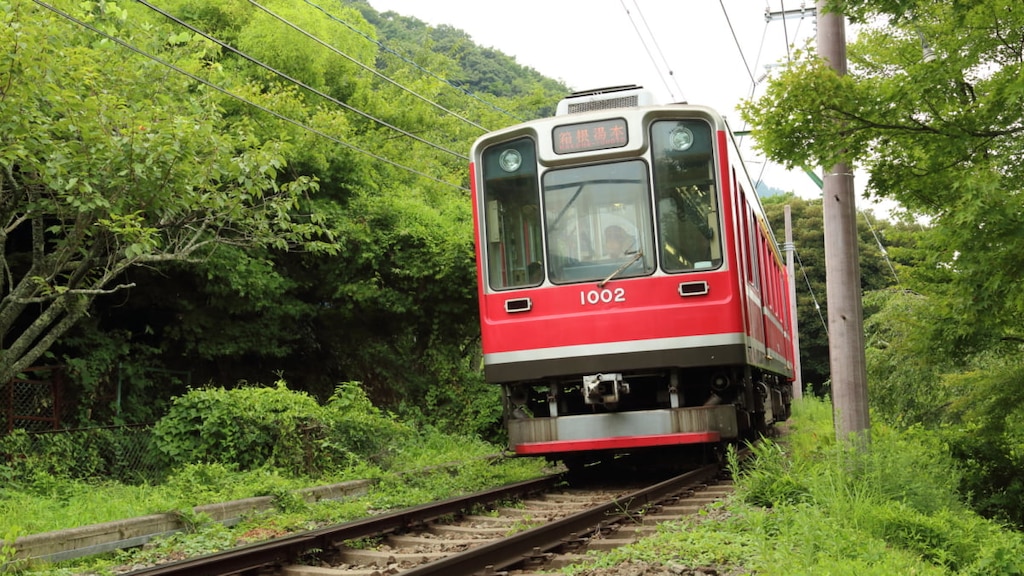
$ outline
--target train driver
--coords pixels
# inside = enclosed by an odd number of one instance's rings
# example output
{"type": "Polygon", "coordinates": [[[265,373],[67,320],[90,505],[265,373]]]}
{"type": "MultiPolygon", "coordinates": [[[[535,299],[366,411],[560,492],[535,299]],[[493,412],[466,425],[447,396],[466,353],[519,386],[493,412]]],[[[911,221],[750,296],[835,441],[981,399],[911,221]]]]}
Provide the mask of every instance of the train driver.
{"type": "Polygon", "coordinates": [[[634,249],[635,239],[624,230],[621,226],[612,224],[604,229],[604,250],[606,257],[617,258],[630,254],[634,249]]]}

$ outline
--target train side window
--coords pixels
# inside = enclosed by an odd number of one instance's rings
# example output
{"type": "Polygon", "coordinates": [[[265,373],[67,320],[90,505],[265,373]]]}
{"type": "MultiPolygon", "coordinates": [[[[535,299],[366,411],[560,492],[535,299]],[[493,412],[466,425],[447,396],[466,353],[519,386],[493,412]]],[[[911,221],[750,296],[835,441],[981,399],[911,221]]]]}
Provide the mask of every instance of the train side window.
{"type": "Polygon", "coordinates": [[[711,126],[703,120],[663,120],[652,123],[651,130],[655,190],[661,266],[668,272],[682,272],[718,268],[722,263],[718,186],[716,180],[711,126]]]}
{"type": "Polygon", "coordinates": [[[757,240],[759,235],[757,223],[752,209],[748,204],[746,208],[746,224],[748,231],[748,237],[749,243],[747,248],[751,256],[748,261],[750,266],[750,274],[748,280],[751,285],[758,289],[760,288],[760,268],[759,264],[757,240]]]}
{"type": "Polygon", "coordinates": [[[746,200],[739,183],[736,179],[735,171],[733,171],[733,181],[732,197],[734,201],[734,206],[735,212],[733,220],[736,228],[736,236],[734,241],[736,246],[736,256],[744,278],[749,281],[751,268],[750,261],[750,256],[744,247],[748,245],[747,237],[749,232],[746,227],[746,222],[745,217],[747,210],[746,200]]]}
{"type": "Polygon", "coordinates": [[[482,155],[483,201],[482,235],[486,242],[482,248],[488,285],[495,290],[540,286],[544,278],[539,187],[537,175],[536,148],[534,141],[528,137],[497,144],[485,150],[482,155]]]}

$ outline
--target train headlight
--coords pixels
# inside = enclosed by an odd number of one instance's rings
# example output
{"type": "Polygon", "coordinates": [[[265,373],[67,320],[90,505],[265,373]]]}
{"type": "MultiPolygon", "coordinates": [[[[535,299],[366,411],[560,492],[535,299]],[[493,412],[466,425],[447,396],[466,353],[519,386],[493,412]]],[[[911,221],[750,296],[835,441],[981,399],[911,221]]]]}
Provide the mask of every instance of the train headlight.
{"type": "Polygon", "coordinates": [[[692,131],[688,128],[684,126],[677,126],[669,133],[669,143],[673,150],[678,151],[686,151],[694,144],[694,136],[692,131]]]}
{"type": "Polygon", "coordinates": [[[522,164],[522,156],[518,150],[509,148],[500,153],[499,158],[499,164],[502,169],[507,172],[514,172],[519,169],[522,164]]]}

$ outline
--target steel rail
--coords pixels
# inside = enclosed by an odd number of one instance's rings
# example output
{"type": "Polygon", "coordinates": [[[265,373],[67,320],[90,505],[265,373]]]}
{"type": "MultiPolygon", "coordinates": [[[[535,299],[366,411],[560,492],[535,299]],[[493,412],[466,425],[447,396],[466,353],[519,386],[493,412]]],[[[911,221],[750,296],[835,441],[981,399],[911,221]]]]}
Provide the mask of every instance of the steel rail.
{"type": "Polygon", "coordinates": [[[461,512],[477,504],[486,504],[551,488],[563,480],[562,475],[551,475],[505,486],[397,511],[352,522],[295,534],[266,542],[252,544],[217,553],[142,569],[127,573],[131,576],[167,576],[176,575],[203,576],[219,576],[290,563],[311,550],[329,550],[346,540],[376,536],[425,523],[446,515],[461,512]]]}
{"type": "Polygon", "coordinates": [[[689,485],[712,478],[720,472],[719,464],[712,464],[667,480],[619,498],[613,501],[548,524],[426,564],[402,571],[401,576],[468,575],[487,570],[499,570],[515,564],[533,555],[537,549],[543,552],[562,544],[573,533],[579,534],[622,519],[631,512],[641,509],[677,492],[689,485]]]}

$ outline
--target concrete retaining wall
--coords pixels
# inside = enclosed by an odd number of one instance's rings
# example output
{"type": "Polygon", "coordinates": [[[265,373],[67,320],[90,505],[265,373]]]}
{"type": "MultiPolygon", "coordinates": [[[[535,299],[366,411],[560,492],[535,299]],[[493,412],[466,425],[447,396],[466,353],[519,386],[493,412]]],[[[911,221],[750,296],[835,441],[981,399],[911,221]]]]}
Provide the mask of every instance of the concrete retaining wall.
{"type": "MultiPolygon", "coordinates": [[[[141,545],[155,537],[183,530],[188,526],[180,514],[163,513],[25,536],[14,540],[15,560],[41,559],[48,561],[67,560],[141,545]]],[[[273,509],[273,497],[265,496],[194,507],[193,512],[206,515],[214,520],[228,525],[237,524],[245,514],[273,509]]],[[[297,494],[310,503],[322,500],[338,500],[365,494],[372,482],[367,479],[347,482],[299,490],[297,494]]]]}

